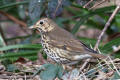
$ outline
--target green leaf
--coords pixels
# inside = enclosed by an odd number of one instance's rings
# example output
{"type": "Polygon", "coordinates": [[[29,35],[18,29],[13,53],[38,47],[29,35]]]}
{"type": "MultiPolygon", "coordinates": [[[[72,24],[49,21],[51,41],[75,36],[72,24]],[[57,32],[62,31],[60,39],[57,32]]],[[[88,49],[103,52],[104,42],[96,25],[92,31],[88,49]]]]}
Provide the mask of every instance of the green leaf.
{"type": "Polygon", "coordinates": [[[64,70],[62,66],[58,65],[57,64],[58,71],[57,76],[60,80],[62,78],[64,70]]]}
{"type": "Polygon", "coordinates": [[[34,51],[20,51],[13,53],[15,52],[10,52],[2,54],[0,54],[0,60],[8,59],[13,61],[13,62],[19,58],[19,57],[23,57],[33,61],[37,59],[38,58],[37,53],[40,51],[36,50],[32,50],[34,51]]]}
{"type": "Polygon", "coordinates": [[[83,24],[84,24],[85,21],[91,16],[93,15],[90,14],[86,14],[88,15],[84,15],[84,17],[80,17],[82,18],[78,21],[77,22],[73,28],[71,32],[74,34],[78,31],[80,26],[83,24]]]}
{"type": "Polygon", "coordinates": [[[7,41],[9,41],[17,39],[24,39],[29,37],[33,35],[28,35],[26,36],[18,36],[10,38],[4,39],[7,41]]]}
{"type": "Polygon", "coordinates": [[[13,64],[10,64],[6,67],[8,72],[12,72],[19,71],[17,67],[13,64]]]}
{"type": "Polygon", "coordinates": [[[10,64],[12,64],[12,61],[9,59],[5,59],[0,62],[6,67],[10,64]]]}
{"type": "Polygon", "coordinates": [[[120,33],[120,14],[117,14],[115,17],[115,23],[118,29],[117,29],[120,33]]]}
{"type": "Polygon", "coordinates": [[[101,48],[99,49],[104,53],[112,53],[113,52],[113,48],[111,47],[115,46],[116,46],[116,47],[120,45],[120,38],[116,38],[118,39],[115,39],[111,41],[106,44],[101,48]]]}
{"type": "Polygon", "coordinates": [[[21,57],[32,56],[37,55],[38,50],[36,51],[20,51],[16,53],[12,52],[11,53],[9,52],[10,53],[0,54],[0,59],[7,58],[8,60],[8,58],[21,57]]]}
{"type": "Polygon", "coordinates": [[[81,14],[80,13],[80,11],[76,11],[70,7],[66,7],[65,9],[75,15],[81,14]]]}
{"type": "Polygon", "coordinates": [[[0,5],[0,9],[2,9],[15,6],[18,5],[27,4],[29,2],[27,1],[23,1],[21,2],[17,2],[8,4],[1,6],[0,5]]]}
{"type": "Polygon", "coordinates": [[[30,60],[34,61],[38,59],[38,56],[36,55],[32,55],[34,56],[26,56],[24,57],[30,60]]]}
{"type": "MultiPolygon", "coordinates": [[[[115,8],[114,6],[109,6],[111,7],[106,7],[94,10],[95,11],[89,11],[89,12],[82,15],[82,18],[81,16],[79,21],[77,21],[77,22],[73,28],[71,32],[74,34],[78,31],[80,26],[86,22],[84,21],[86,21],[91,17],[95,15],[98,15],[102,13],[106,13],[109,12],[115,8]]],[[[81,15],[81,14],[80,13],[80,15],[81,15]]]]}
{"type": "MultiPolygon", "coordinates": [[[[28,59],[34,61],[38,59],[38,56],[36,55],[32,55],[34,56],[29,55],[29,56],[21,56],[23,57],[28,59]]],[[[20,56],[18,57],[12,57],[8,58],[10,60],[13,62],[14,62],[20,57],[22,57],[20,56]]],[[[7,59],[7,58],[2,58],[1,60],[7,59]]]]}
{"type": "Polygon", "coordinates": [[[86,8],[82,8],[84,7],[78,4],[74,3],[73,2],[72,6],[78,8],[88,11],[87,10],[86,8]]]}
{"type": "Polygon", "coordinates": [[[7,71],[12,72],[19,71],[17,67],[13,64],[12,65],[12,61],[9,59],[5,59],[0,62],[5,66],[5,67],[7,71]]]}
{"type": "Polygon", "coordinates": [[[100,19],[98,23],[96,20],[90,19],[86,22],[85,26],[86,25],[89,26],[91,28],[97,29],[96,28],[101,30],[102,28],[103,30],[104,24],[100,22],[100,19]]]}
{"type": "Polygon", "coordinates": [[[41,66],[45,68],[43,69],[45,70],[41,71],[40,76],[41,79],[44,80],[53,80],[59,75],[60,78],[62,73],[60,75],[61,70],[62,70],[61,66],[60,66],[56,64],[57,65],[51,64],[45,64],[41,66]]]}
{"type": "Polygon", "coordinates": [[[39,49],[43,47],[39,44],[19,44],[17,45],[11,45],[3,47],[0,48],[0,51],[3,51],[13,49],[18,48],[16,49],[22,48],[26,48],[35,49],[39,49]]]}
{"type": "Polygon", "coordinates": [[[78,37],[81,41],[89,46],[92,45],[93,48],[96,43],[96,39],[88,38],[82,37],[78,37]]]}
{"type": "MultiPolygon", "coordinates": [[[[120,76],[119,73],[115,72],[112,78],[111,78],[111,80],[119,80],[120,79],[120,76]]],[[[120,72],[120,71],[119,71],[120,72]]]]}

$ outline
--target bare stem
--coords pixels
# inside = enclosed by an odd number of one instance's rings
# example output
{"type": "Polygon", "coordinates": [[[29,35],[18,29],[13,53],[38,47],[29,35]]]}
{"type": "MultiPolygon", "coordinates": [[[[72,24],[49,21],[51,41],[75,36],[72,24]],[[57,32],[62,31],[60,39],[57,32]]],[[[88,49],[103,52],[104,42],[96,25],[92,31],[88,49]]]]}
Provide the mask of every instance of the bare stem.
{"type": "Polygon", "coordinates": [[[7,44],[6,40],[5,39],[4,33],[0,25],[0,36],[2,37],[4,46],[8,45],[7,44]]]}
{"type": "MultiPolygon", "coordinates": [[[[111,22],[118,11],[119,11],[120,7],[120,2],[119,4],[114,11],[105,25],[105,26],[98,38],[98,39],[94,48],[94,50],[98,49],[98,47],[103,35],[104,35],[105,31],[107,30],[110,25],[111,22]]],[[[86,66],[90,60],[91,59],[87,59],[86,61],[80,69],[81,72],[86,66]]]]}
{"type": "Polygon", "coordinates": [[[99,3],[96,3],[94,6],[89,9],[90,10],[98,6],[107,1],[108,0],[104,0],[99,3]]]}
{"type": "Polygon", "coordinates": [[[94,1],[92,0],[90,0],[90,1],[86,3],[83,7],[84,8],[85,8],[92,2],[94,1]]]}
{"type": "Polygon", "coordinates": [[[27,24],[25,22],[21,21],[13,16],[5,12],[1,11],[0,10],[0,14],[1,14],[7,17],[11,20],[20,25],[24,27],[27,27],[27,24]]]}
{"type": "Polygon", "coordinates": [[[110,25],[111,22],[119,10],[120,8],[120,4],[119,4],[114,11],[105,25],[105,26],[98,38],[96,45],[95,45],[94,49],[95,51],[98,47],[103,35],[104,35],[105,31],[107,30],[110,25]]]}
{"type": "Polygon", "coordinates": [[[59,7],[61,6],[62,0],[58,0],[58,4],[55,11],[53,16],[55,17],[56,15],[56,13],[59,7]]]}

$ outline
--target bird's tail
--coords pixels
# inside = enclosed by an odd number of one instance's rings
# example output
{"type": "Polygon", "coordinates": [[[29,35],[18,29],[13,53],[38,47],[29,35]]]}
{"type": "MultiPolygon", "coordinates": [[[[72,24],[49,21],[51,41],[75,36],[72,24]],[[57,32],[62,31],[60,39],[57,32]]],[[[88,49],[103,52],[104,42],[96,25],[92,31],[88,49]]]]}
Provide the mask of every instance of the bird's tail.
{"type": "Polygon", "coordinates": [[[91,53],[91,55],[95,58],[103,59],[107,59],[108,57],[102,54],[95,54],[91,53]]]}

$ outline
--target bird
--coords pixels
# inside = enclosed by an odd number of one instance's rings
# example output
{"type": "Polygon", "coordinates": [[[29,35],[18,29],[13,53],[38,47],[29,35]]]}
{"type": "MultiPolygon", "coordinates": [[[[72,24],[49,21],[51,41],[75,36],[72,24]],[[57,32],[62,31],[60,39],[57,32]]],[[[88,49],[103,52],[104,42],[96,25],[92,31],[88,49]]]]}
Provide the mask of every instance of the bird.
{"type": "Polygon", "coordinates": [[[41,37],[41,43],[43,50],[47,55],[49,57],[56,62],[62,64],[72,65],[76,64],[81,61],[89,58],[94,58],[105,59],[106,57],[105,55],[101,54],[85,45],[83,42],[78,39],[72,34],[66,30],[58,26],[52,19],[48,18],[41,18],[41,19],[37,21],[34,25],[30,27],[30,29],[34,29],[38,30],[39,33],[41,37]]]}

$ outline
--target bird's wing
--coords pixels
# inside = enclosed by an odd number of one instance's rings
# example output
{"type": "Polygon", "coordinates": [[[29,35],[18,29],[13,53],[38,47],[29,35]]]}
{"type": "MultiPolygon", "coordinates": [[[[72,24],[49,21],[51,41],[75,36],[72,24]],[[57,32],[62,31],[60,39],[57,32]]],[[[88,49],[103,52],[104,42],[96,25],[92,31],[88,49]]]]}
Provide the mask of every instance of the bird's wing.
{"type": "Polygon", "coordinates": [[[100,57],[101,58],[102,57],[103,59],[103,56],[98,54],[93,54],[97,52],[89,48],[85,45],[82,43],[78,42],[78,45],[76,41],[75,42],[70,40],[68,41],[64,41],[63,43],[61,42],[52,41],[51,45],[58,48],[63,50],[64,51],[66,52],[61,52],[60,56],[63,57],[67,58],[71,60],[80,60],[93,57],[95,58],[100,57]]]}
{"type": "Polygon", "coordinates": [[[92,49],[88,47],[84,44],[78,41],[79,42],[74,41],[76,42],[73,41],[73,42],[69,40],[69,41],[63,43],[59,42],[59,43],[54,41],[50,44],[53,45],[53,46],[61,49],[66,51],[67,54],[61,53],[61,56],[67,58],[71,60],[79,60],[93,57],[95,58],[106,59],[107,57],[101,54],[96,54],[94,53],[98,53],[92,49]]]}
{"type": "Polygon", "coordinates": [[[91,49],[79,40],[75,38],[72,34],[65,30],[61,28],[57,27],[55,28],[57,29],[48,34],[50,38],[51,42],[50,40],[50,44],[51,44],[62,49],[75,52],[81,52],[81,53],[86,51],[88,53],[89,52],[96,53],[96,51],[95,51],[92,49],[91,49]]]}
{"type": "Polygon", "coordinates": [[[61,49],[65,50],[75,53],[79,54],[77,53],[84,53],[82,52],[87,53],[89,52],[93,53],[97,53],[97,52],[90,48],[80,41],[76,40],[70,40],[60,41],[52,40],[51,39],[50,44],[61,49]]]}

